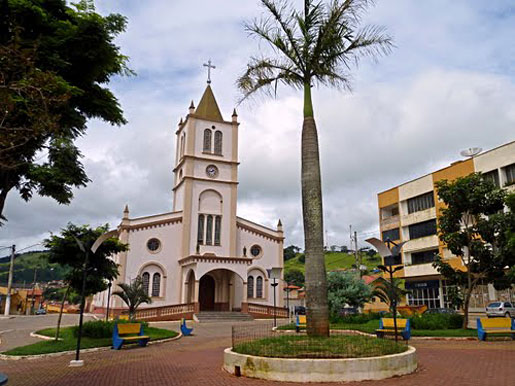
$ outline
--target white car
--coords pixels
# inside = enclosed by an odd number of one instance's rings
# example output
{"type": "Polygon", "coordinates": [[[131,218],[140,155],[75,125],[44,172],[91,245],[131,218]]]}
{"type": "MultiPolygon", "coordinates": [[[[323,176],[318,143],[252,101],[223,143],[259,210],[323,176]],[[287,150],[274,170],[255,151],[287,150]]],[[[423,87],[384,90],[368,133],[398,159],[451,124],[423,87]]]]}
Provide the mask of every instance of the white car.
{"type": "Polygon", "coordinates": [[[487,317],[515,317],[515,308],[511,302],[494,302],[487,305],[486,310],[487,317]]]}

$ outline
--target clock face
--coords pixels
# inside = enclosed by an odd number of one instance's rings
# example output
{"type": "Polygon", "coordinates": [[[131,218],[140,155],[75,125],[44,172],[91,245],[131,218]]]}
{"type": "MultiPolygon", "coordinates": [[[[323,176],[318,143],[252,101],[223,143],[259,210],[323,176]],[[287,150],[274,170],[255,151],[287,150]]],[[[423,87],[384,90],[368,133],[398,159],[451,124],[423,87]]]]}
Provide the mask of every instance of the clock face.
{"type": "Polygon", "coordinates": [[[218,168],[214,165],[209,165],[208,167],[207,165],[206,172],[207,176],[211,178],[214,178],[218,176],[218,168]]]}

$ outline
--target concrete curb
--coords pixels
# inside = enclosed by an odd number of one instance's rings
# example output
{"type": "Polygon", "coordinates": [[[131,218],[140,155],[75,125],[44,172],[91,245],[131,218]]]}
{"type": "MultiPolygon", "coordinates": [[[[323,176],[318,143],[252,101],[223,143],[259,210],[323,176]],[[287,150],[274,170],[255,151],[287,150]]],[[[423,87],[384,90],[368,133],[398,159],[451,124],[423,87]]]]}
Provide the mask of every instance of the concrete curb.
{"type": "Polygon", "coordinates": [[[363,358],[319,359],[303,359],[258,357],[236,353],[230,348],[224,349],[224,358],[223,369],[231,374],[273,381],[302,382],[344,382],[370,380],[378,380],[410,374],[416,371],[417,365],[416,348],[409,346],[408,350],[402,353],[389,355],[363,358]]]}
{"type": "MultiPolygon", "coordinates": [[[[66,351],[53,353],[33,355],[24,355],[20,356],[8,355],[0,353],[0,360],[21,360],[25,359],[28,360],[32,360],[53,357],[57,357],[65,355],[74,354],[75,350],[71,351],[66,351]]],[[[149,341],[147,345],[151,345],[165,343],[177,340],[183,336],[181,332],[175,337],[157,340],[149,341]]],[[[111,346],[100,347],[87,349],[81,349],[81,353],[86,353],[104,351],[111,350],[111,346]]]]}
{"type": "MultiPolygon", "coordinates": [[[[37,338],[44,340],[56,340],[54,339],[56,338],[43,335],[37,334],[37,332],[35,331],[28,334],[32,337],[37,338]]],[[[57,339],[60,340],[62,340],[62,338],[57,339]]]]}

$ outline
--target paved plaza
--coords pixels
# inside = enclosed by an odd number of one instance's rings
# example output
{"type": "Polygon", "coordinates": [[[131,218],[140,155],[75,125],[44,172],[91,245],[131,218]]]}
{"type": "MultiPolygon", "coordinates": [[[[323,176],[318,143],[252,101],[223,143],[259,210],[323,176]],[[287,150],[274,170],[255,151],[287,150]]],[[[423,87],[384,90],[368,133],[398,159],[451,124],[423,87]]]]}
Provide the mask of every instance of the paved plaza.
{"type": "MultiPolygon", "coordinates": [[[[221,369],[223,349],[231,345],[231,324],[225,323],[195,325],[195,336],[182,338],[176,341],[149,346],[145,348],[134,347],[117,351],[111,350],[82,354],[85,364],[84,368],[69,368],[68,363],[73,356],[69,355],[42,359],[7,361],[0,361],[0,371],[9,374],[9,386],[29,386],[136,385],[156,386],[161,385],[257,385],[272,384],[288,386],[290,383],[267,382],[259,380],[235,377],[226,373],[221,369]]],[[[419,369],[415,374],[383,381],[355,383],[361,385],[429,385],[478,386],[489,385],[504,386],[513,385],[515,380],[515,342],[509,341],[482,342],[474,341],[425,341],[415,340],[411,342],[418,349],[419,369]]],[[[177,323],[159,323],[160,327],[177,329],[177,323]]]]}

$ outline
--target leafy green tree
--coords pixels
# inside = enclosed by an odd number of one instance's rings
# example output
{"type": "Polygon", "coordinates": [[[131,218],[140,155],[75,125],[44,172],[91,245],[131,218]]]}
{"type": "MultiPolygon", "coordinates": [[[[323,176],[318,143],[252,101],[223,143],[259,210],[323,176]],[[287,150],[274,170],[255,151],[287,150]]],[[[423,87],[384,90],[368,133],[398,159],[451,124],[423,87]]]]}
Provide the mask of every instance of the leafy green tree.
{"type": "Polygon", "coordinates": [[[347,305],[353,307],[360,307],[369,300],[372,294],[372,290],[359,276],[352,272],[347,272],[337,271],[328,273],[328,299],[330,311],[333,316],[338,316],[341,310],[347,305]]]}
{"type": "Polygon", "coordinates": [[[510,253],[510,234],[509,223],[513,224],[513,211],[504,211],[506,195],[505,191],[496,187],[491,181],[486,180],[478,173],[474,173],[451,182],[444,180],[437,182],[438,195],[445,205],[438,220],[439,238],[453,254],[460,259],[461,265],[452,265],[439,255],[433,265],[447,280],[452,285],[456,286],[462,299],[464,315],[463,328],[467,328],[470,297],[479,283],[493,283],[498,288],[506,288],[512,283],[506,267],[513,267],[515,260],[512,249],[510,253]]]}
{"type": "Polygon", "coordinates": [[[295,258],[297,254],[300,250],[300,248],[296,246],[292,245],[291,245],[283,249],[285,250],[284,251],[283,256],[285,262],[286,261],[295,258]]]}
{"type": "Polygon", "coordinates": [[[84,1],[68,6],[66,0],[1,0],[0,8],[0,220],[5,220],[3,214],[8,193],[14,188],[26,202],[35,194],[51,197],[61,204],[68,204],[73,197],[73,188],[85,186],[89,180],[80,161],[81,155],[74,143],[75,139],[85,134],[87,119],[98,118],[117,126],[126,122],[116,98],[106,85],[113,76],[131,73],[126,66],[127,58],[114,43],[114,38],[126,29],[126,18],[117,14],[102,16],[95,12],[92,1],[84,1]]]}
{"type": "Polygon", "coordinates": [[[304,99],[301,156],[302,199],[306,258],[307,332],[311,336],[329,336],[329,314],[328,310],[326,273],[324,261],[324,243],[321,177],[317,128],[315,121],[311,90],[314,85],[326,85],[346,89],[350,89],[349,70],[363,56],[375,57],[389,52],[392,46],[392,40],[381,27],[369,26],[360,28],[362,18],[367,9],[373,2],[369,0],[335,0],[328,3],[321,1],[305,0],[302,10],[295,9],[292,2],[268,0],[260,0],[266,15],[246,25],[247,32],[270,45],[274,54],[269,57],[262,55],[251,58],[246,70],[237,82],[244,99],[259,91],[274,95],[279,83],[303,91],[304,99]]]}
{"type": "Polygon", "coordinates": [[[393,306],[394,300],[398,305],[402,298],[410,292],[404,288],[404,282],[402,279],[394,277],[392,282],[382,277],[379,277],[371,283],[372,287],[372,298],[376,297],[388,305],[391,312],[393,312],[393,306]]]}
{"type": "Polygon", "coordinates": [[[131,284],[123,283],[119,284],[120,290],[113,292],[113,295],[120,297],[124,301],[128,307],[129,315],[129,320],[134,320],[136,310],[141,304],[145,303],[149,304],[153,302],[144,287],[142,278],[139,276],[130,283],[131,284]]]}
{"type": "MultiPolygon", "coordinates": [[[[77,226],[70,223],[67,227],[61,230],[61,235],[51,235],[48,239],[44,240],[43,244],[48,250],[48,258],[51,263],[56,263],[67,267],[68,271],[65,277],[65,281],[70,289],[77,293],[82,293],[83,273],[86,268],[86,289],[85,296],[90,296],[107,289],[108,282],[114,280],[118,275],[118,265],[109,257],[128,249],[127,245],[114,238],[109,238],[102,243],[94,254],[90,250],[95,241],[102,235],[109,230],[108,225],[92,228],[88,226],[77,226]],[[81,241],[88,252],[88,264],[84,268],[85,258],[85,254],[81,250],[76,240],[81,241]]],[[[67,290],[63,299],[63,305],[68,295],[67,290]]],[[[59,330],[60,318],[57,325],[59,330]]],[[[55,336],[57,340],[58,332],[55,336]]]]}
{"type": "Polygon", "coordinates": [[[301,270],[292,269],[285,272],[284,277],[284,281],[287,283],[291,285],[295,285],[301,287],[303,287],[305,282],[305,278],[303,272],[299,271],[301,270]]]}

